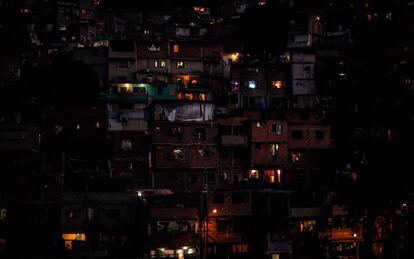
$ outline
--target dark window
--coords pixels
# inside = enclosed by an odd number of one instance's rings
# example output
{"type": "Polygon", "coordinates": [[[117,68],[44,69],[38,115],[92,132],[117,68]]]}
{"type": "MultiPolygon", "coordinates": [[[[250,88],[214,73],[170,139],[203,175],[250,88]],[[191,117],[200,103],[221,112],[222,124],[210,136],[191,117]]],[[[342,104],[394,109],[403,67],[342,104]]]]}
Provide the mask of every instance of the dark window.
{"type": "Polygon", "coordinates": [[[321,130],[315,130],[315,139],[320,140],[324,139],[324,132],[321,130]]]}
{"type": "Polygon", "coordinates": [[[206,140],[206,129],[202,128],[196,128],[194,131],[194,137],[199,140],[206,140]]]}
{"type": "Polygon", "coordinates": [[[244,127],[242,126],[233,126],[233,135],[237,136],[239,135],[243,135],[244,133],[244,127]]]}
{"type": "Polygon", "coordinates": [[[121,109],[131,109],[133,108],[133,104],[131,103],[124,102],[120,102],[119,104],[118,102],[118,108],[121,109]]]}
{"type": "Polygon", "coordinates": [[[69,219],[75,219],[79,218],[79,211],[75,209],[69,209],[71,210],[66,210],[66,217],[69,219]]]}
{"type": "Polygon", "coordinates": [[[216,203],[224,203],[224,194],[222,193],[215,193],[213,198],[213,202],[216,203]]]}
{"type": "Polygon", "coordinates": [[[305,120],[311,119],[310,118],[310,112],[308,111],[304,111],[300,112],[300,119],[305,120]]]}
{"type": "Polygon", "coordinates": [[[235,192],[233,193],[232,194],[232,203],[243,203],[244,201],[244,193],[239,192],[235,192]]]}
{"type": "Polygon", "coordinates": [[[217,219],[216,224],[217,222],[217,232],[223,233],[227,233],[231,231],[231,229],[232,221],[229,219],[217,219]]]}
{"type": "Polygon", "coordinates": [[[169,173],[168,176],[170,181],[177,181],[178,177],[177,178],[177,173],[173,172],[171,173],[169,173]]]}
{"type": "Polygon", "coordinates": [[[198,181],[198,175],[196,174],[191,174],[190,177],[190,183],[197,183],[198,181]]]}
{"type": "Polygon", "coordinates": [[[129,66],[129,62],[127,61],[117,61],[116,63],[116,67],[119,68],[128,68],[129,66]]]}
{"type": "Polygon", "coordinates": [[[261,144],[259,143],[255,143],[254,146],[255,149],[260,149],[261,148],[261,144]]]}
{"type": "Polygon", "coordinates": [[[147,93],[146,92],[146,91],[145,87],[134,87],[133,90],[134,93],[143,94],[147,93]]]}
{"type": "Polygon", "coordinates": [[[120,210],[114,209],[108,209],[106,212],[106,214],[109,218],[119,220],[120,218],[120,210]]]}
{"type": "Polygon", "coordinates": [[[211,183],[215,182],[215,174],[208,174],[208,175],[207,179],[209,183],[211,183]]]}
{"type": "Polygon", "coordinates": [[[231,126],[222,126],[218,127],[218,133],[221,135],[231,135],[232,133],[232,131],[231,126]]]}
{"type": "Polygon", "coordinates": [[[181,127],[172,127],[171,129],[171,133],[172,135],[177,137],[181,137],[182,135],[181,127]]]}
{"type": "Polygon", "coordinates": [[[292,130],[291,133],[291,138],[294,139],[302,139],[303,137],[303,132],[300,130],[292,130]]]}
{"type": "Polygon", "coordinates": [[[236,159],[241,159],[245,158],[246,154],[246,153],[243,149],[239,148],[235,148],[234,150],[233,148],[233,158],[236,159]]]}
{"type": "Polygon", "coordinates": [[[163,93],[163,88],[165,87],[161,86],[158,86],[157,89],[157,93],[158,95],[162,95],[163,93]]]}
{"type": "Polygon", "coordinates": [[[224,148],[220,150],[220,158],[225,158],[223,159],[228,158],[230,157],[230,149],[226,148],[224,148]]]}
{"type": "Polygon", "coordinates": [[[256,102],[255,97],[250,97],[249,100],[249,107],[251,107],[251,108],[256,106],[256,102]]]}

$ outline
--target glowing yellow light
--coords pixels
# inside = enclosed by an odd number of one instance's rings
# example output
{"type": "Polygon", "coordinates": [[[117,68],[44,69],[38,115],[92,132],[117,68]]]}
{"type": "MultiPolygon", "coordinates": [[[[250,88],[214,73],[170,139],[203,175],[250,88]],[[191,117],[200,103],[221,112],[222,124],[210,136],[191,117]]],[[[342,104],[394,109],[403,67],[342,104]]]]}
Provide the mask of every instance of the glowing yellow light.
{"type": "Polygon", "coordinates": [[[280,89],[285,88],[285,84],[284,81],[279,80],[275,80],[273,81],[272,82],[272,87],[275,89],[280,89]]]}
{"type": "Polygon", "coordinates": [[[277,171],[277,180],[278,184],[281,184],[281,171],[279,168],[277,171]]]}
{"type": "Polygon", "coordinates": [[[231,57],[230,58],[232,62],[236,62],[237,61],[239,57],[239,53],[235,53],[231,54],[231,57]]]}
{"type": "Polygon", "coordinates": [[[80,241],[86,241],[86,237],[84,233],[64,233],[66,234],[62,234],[62,238],[66,241],[73,241],[75,240],[80,241]]]}
{"type": "Polygon", "coordinates": [[[217,209],[213,209],[212,213],[215,214],[217,214],[218,210],[217,212],[217,209]]]}

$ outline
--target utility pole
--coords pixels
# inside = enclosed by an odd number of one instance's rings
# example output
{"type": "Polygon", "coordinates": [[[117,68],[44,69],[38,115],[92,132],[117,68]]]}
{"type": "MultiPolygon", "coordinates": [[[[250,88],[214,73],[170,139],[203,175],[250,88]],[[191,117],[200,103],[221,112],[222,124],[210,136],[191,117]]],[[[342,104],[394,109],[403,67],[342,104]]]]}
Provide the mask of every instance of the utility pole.
{"type": "Polygon", "coordinates": [[[203,259],[207,259],[208,239],[208,176],[207,171],[204,171],[204,185],[202,193],[203,200],[204,202],[203,206],[204,218],[204,233],[203,252],[203,259]]]}

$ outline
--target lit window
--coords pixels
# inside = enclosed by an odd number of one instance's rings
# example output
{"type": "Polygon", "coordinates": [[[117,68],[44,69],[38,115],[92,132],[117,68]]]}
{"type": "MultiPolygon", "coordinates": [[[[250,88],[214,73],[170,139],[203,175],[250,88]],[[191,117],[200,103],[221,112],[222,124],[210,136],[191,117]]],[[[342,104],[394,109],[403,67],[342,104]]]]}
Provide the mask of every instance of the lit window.
{"type": "Polygon", "coordinates": [[[185,157],[184,150],[183,148],[175,148],[171,150],[170,155],[171,160],[184,160],[185,157]]]}
{"type": "Polygon", "coordinates": [[[191,79],[191,84],[192,86],[196,86],[198,83],[199,82],[195,79],[193,79],[192,81],[191,79]]]}
{"type": "Polygon", "coordinates": [[[54,127],[55,133],[56,135],[60,135],[58,134],[63,131],[63,127],[59,125],[55,125],[55,129],[54,127]]]}
{"type": "Polygon", "coordinates": [[[282,181],[281,176],[282,178],[281,173],[282,173],[280,169],[278,169],[277,172],[277,181],[278,185],[281,185],[282,181]]]}
{"type": "Polygon", "coordinates": [[[280,254],[272,254],[272,258],[270,259],[280,259],[280,254]]]}
{"type": "Polygon", "coordinates": [[[76,130],[80,130],[81,127],[80,124],[76,124],[76,130]]]}
{"type": "Polygon", "coordinates": [[[5,221],[6,219],[7,213],[7,209],[3,208],[1,209],[0,210],[0,221],[5,221]]]}
{"type": "Polygon", "coordinates": [[[179,68],[184,68],[184,62],[183,61],[179,61],[179,63],[178,61],[176,67],[179,68]]]}
{"type": "Polygon", "coordinates": [[[274,155],[274,157],[278,155],[279,149],[279,144],[269,144],[269,148],[272,155],[273,157],[274,155]]]}
{"type": "Polygon", "coordinates": [[[237,62],[239,55],[239,53],[235,53],[231,54],[231,57],[230,58],[232,62],[237,62]]]}
{"type": "Polygon", "coordinates": [[[86,241],[86,237],[85,234],[81,233],[65,233],[67,234],[62,234],[62,238],[65,242],[65,249],[71,250],[73,248],[72,245],[72,241],[86,241]]]}
{"type": "Polygon", "coordinates": [[[269,183],[274,183],[275,181],[275,171],[273,170],[264,170],[265,181],[269,183]]]}
{"type": "Polygon", "coordinates": [[[29,13],[30,11],[30,9],[26,8],[22,8],[24,9],[20,9],[20,13],[29,13]]]}
{"type": "Polygon", "coordinates": [[[187,100],[193,100],[194,99],[194,95],[189,93],[185,93],[187,94],[184,94],[184,99],[187,100]]]}
{"type": "Polygon", "coordinates": [[[178,53],[179,51],[179,45],[178,44],[174,44],[173,47],[173,51],[174,53],[178,53]]]}
{"type": "Polygon", "coordinates": [[[285,82],[280,80],[276,80],[272,81],[272,88],[277,89],[281,89],[285,88],[285,82]]]}
{"type": "Polygon", "coordinates": [[[166,67],[166,62],[165,61],[161,61],[160,64],[161,67],[166,67]]]}
{"type": "Polygon", "coordinates": [[[198,149],[198,154],[200,158],[204,158],[205,159],[210,157],[210,151],[207,149],[198,149]]]}
{"type": "Polygon", "coordinates": [[[291,162],[294,163],[298,162],[299,161],[301,157],[301,153],[296,151],[292,151],[291,154],[291,162]]]}
{"type": "Polygon", "coordinates": [[[387,14],[386,12],[385,19],[388,20],[392,20],[392,12],[388,12],[387,14]]]}
{"type": "Polygon", "coordinates": [[[204,101],[206,100],[206,95],[204,94],[199,94],[199,100],[204,101]]]}
{"type": "Polygon", "coordinates": [[[256,125],[256,127],[262,127],[262,123],[261,122],[257,122],[256,125]]]}
{"type": "Polygon", "coordinates": [[[299,224],[300,232],[303,232],[314,231],[316,226],[316,221],[314,220],[303,220],[305,221],[300,221],[299,224]]]}
{"type": "Polygon", "coordinates": [[[154,67],[158,67],[158,61],[154,61],[154,67]]]}
{"type": "Polygon", "coordinates": [[[100,126],[100,122],[96,122],[95,125],[96,128],[100,128],[101,124],[100,126]]]}
{"type": "Polygon", "coordinates": [[[230,84],[230,91],[233,92],[237,92],[239,88],[239,83],[236,81],[232,81],[230,84]]]}
{"type": "Polygon", "coordinates": [[[256,82],[254,81],[248,81],[248,88],[251,89],[256,89],[256,82]]]}
{"type": "Polygon", "coordinates": [[[277,135],[282,135],[283,133],[283,125],[281,124],[273,124],[272,127],[272,132],[276,134],[277,135]]]}
{"type": "Polygon", "coordinates": [[[149,45],[147,49],[152,52],[155,52],[160,50],[160,47],[159,46],[155,46],[153,43],[150,47],[149,45]]]}
{"type": "Polygon", "coordinates": [[[232,253],[247,253],[248,251],[248,245],[244,244],[233,244],[232,247],[232,253]]]}
{"type": "Polygon", "coordinates": [[[121,142],[121,146],[122,150],[126,151],[127,150],[131,150],[132,148],[132,144],[131,140],[122,140],[121,142]]]}
{"type": "Polygon", "coordinates": [[[252,170],[249,170],[249,178],[252,179],[258,179],[259,177],[259,171],[254,169],[250,169],[252,170]]]}

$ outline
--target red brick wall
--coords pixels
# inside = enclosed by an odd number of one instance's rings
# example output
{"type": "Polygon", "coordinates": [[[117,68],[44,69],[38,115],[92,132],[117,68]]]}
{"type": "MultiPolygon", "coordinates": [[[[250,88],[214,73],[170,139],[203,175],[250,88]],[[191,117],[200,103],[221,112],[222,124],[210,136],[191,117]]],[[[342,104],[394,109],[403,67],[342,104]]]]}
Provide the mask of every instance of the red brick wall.
{"type": "Polygon", "coordinates": [[[277,156],[273,157],[269,147],[270,143],[266,144],[267,143],[261,143],[260,145],[260,149],[257,149],[255,143],[252,143],[251,152],[251,163],[254,164],[267,164],[284,165],[289,162],[288,161],[288,151],[287,144],[278,144],[279,146],[279,150],[277,154],[277,156]]]}
{"type": "Polygon", "coordinates": [[[153,162],[155,168],[201,168],[205,167],[212,168],[217,168],[217,151],[215,146],[180,146],[176,145],[174,146],[157,146],[153,151],[155,154],[155,159],[153,162]],[[171,159],[171,150],[175,148],[182,148],[184,151],[184,159],[174,160],[171,159]],[[202,157],[198,154],[200,149],[205,149],[209,150],[209,157],[202,157]]]}
{"type": "Polygon", "coordinates": [[[314,125],[304,124],[302,125],[291,125],[289,129],[289,148],[310,149],[326,149],[333,148],[333,142],[331,138],[330,130],[330,126],[326,125],[314,125]],[[291,133],[295,130],[302,131],[302,139],[293,139],[291,133]],[[323,131],[323,139],[315,139],[315,131],[323,131]]]}
{"type": "Polygon", "coordinates": [[[216,124],[206,123],[208,124],[195,124],[173,123],[161,123],[153,125],[153,143],[175,143],[179,144],[183,143],[188,144],[215,144],[217,136],[217,129],[216,124]],[[205,129],[206,135],[206,140],[201,140],[197,139],[195,132],[196,129],[205,129]],[[175,136],[171,133],[174,127],[181,127],[181,137],[175,136]]]}
{"type": "Polygon", "coordinates": [[[284,142],[288,141],[288,125],[286,121],[279,121],[267,120],[266,122],[252,122],[251,125],[252,142],[284,142]],[[276,132],[272,132],[272,125],[276,125],[278,124],[282,125],[283,130],[281,135],[277,135],[276,132]],[[260,124],[260,127],[258,127],[258,123],[260,124]]]}

